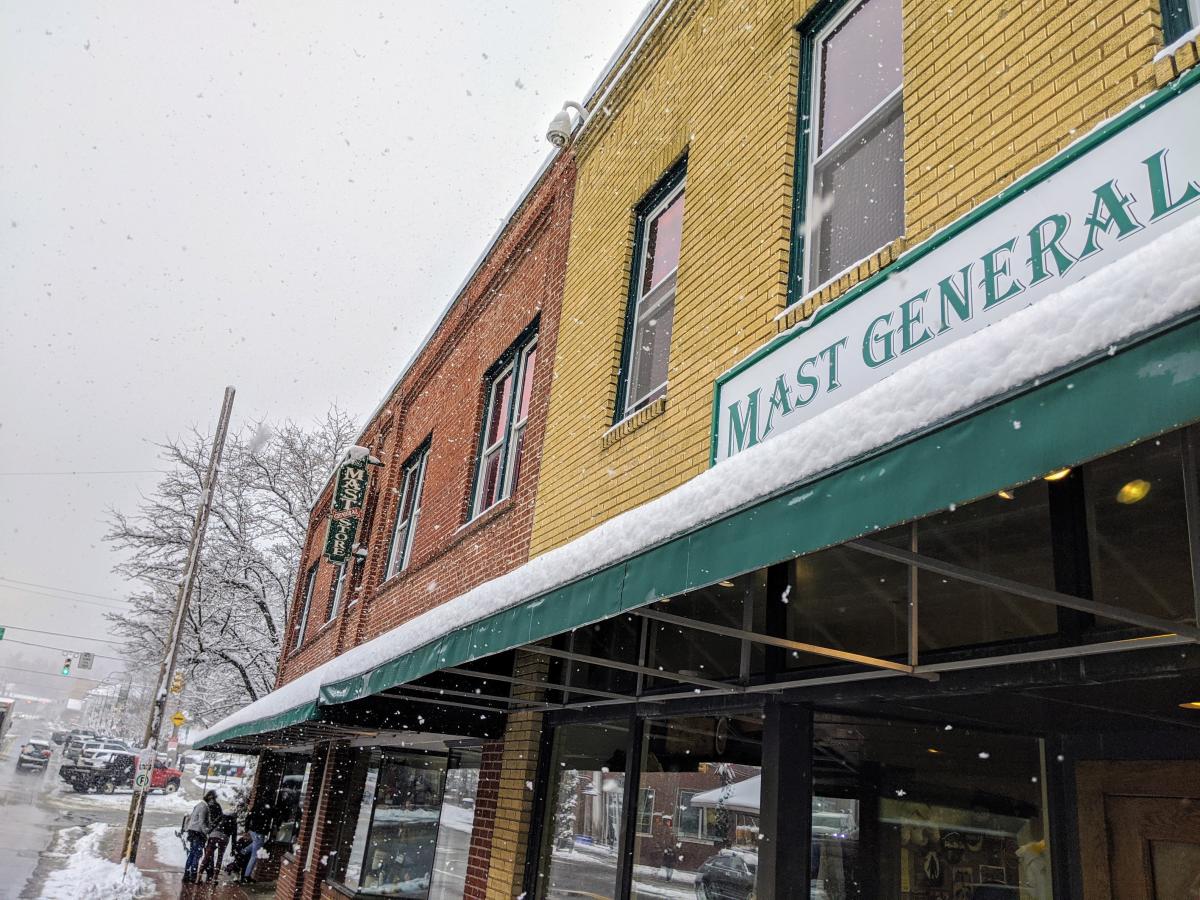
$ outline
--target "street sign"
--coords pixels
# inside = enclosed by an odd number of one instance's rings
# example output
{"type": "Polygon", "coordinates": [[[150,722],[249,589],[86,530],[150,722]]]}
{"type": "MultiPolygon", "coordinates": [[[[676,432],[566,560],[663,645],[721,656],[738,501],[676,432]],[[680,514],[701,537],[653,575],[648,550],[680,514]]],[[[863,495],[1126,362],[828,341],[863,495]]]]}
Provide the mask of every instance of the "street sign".
{"type": "Polygon", "coordinates": [[[80,654],[79,663],[79,668],[82,670],[88,670],[92,668],[94,660],[94,654],[90,652],[85,652],[80,654]]]}
{"type": "Polygon", "coordinates": [[[173,715],[170,720],[175,727],[180,727],[184,725],[186,721],[186,716],[180,711],[176,711],[173,715]]]}
{"type": "Polygon", "coordinates": [[[2,640],[4,636],[5,632],[5,628],[2,626],[0,626],[0,640],[2,640]]]}
{"type": "Polygon", "coordinates": [[[143,757],[139,757],[137,771],[134,780],[134,789],[140,791],[144,791],[148,789],[150,785],[153,766],[153,757],[146,753],[143,757]]]}

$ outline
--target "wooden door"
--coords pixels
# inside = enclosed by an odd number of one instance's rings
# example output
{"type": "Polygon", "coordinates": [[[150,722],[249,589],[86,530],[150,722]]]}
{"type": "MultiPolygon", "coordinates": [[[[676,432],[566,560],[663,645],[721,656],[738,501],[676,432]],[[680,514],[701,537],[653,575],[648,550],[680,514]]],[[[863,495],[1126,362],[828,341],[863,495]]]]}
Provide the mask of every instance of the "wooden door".
{"type": "Polygon", "coordinates": [[[1080,847],[1085,900],[1200,900],[1200,762],[1080,762],[1076,771],[1080,832],[1080,847]]]}

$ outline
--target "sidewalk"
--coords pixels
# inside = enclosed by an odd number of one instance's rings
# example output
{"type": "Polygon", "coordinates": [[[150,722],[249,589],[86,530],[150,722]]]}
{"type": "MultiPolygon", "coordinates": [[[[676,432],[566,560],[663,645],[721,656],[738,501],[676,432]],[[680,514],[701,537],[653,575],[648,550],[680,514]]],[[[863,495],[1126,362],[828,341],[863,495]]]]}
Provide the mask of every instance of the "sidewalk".
{"type": "Polygon", "coordinates": [[[275,895],[275,882],[243,884],[228,883],[183,885],[182,880],[182,844],[176,854],[173,844],[168,843],[162,848],[166,853],[160,852],[160,844],[148,833],[139,846],[137,864],[144,875],[154,880],[158,897],[166,900],[177,897],[185,900],[262,900],[275,895]]]}

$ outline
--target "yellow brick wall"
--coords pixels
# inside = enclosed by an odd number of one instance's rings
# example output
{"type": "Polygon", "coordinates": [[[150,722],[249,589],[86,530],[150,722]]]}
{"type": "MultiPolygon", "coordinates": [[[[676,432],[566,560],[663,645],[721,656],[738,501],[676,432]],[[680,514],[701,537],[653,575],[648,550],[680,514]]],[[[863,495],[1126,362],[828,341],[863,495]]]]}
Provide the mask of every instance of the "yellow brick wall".
{"type": "MultiPolygon", "coordinates": [[[[1181,63],[1152,61],[1162,42],[1157,0],[903,0],[905,65],[906,238],[782,318],[787,300],[800,37],[794,27],[814,0],[694,0],[678,3],[579,143],[578,169],[567,274],[531,551],[540,554],[694,477],[708,466],[713,382],[718,375],[784,328],[985,199],[1173,74],[1181,63]],[[611,431],[632,254],[634,207],[685,149],[688,153],[687,190],[666,403],[611,431]]],[[[1175,59],[1195,58],[1193,45],[1175,59]]]]}

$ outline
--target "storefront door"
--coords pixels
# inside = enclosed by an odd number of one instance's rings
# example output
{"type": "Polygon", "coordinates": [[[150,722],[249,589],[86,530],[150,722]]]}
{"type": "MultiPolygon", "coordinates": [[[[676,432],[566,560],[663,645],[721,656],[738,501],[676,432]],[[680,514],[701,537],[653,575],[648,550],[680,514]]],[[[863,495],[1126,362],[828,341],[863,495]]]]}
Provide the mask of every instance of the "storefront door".
{"type": "Polygon", "coordinates": [[[1084,900],[1195,900],[1200,897],[1200,762],[1083,762],[1077,768],[1077,780],[1084,900]]]}

